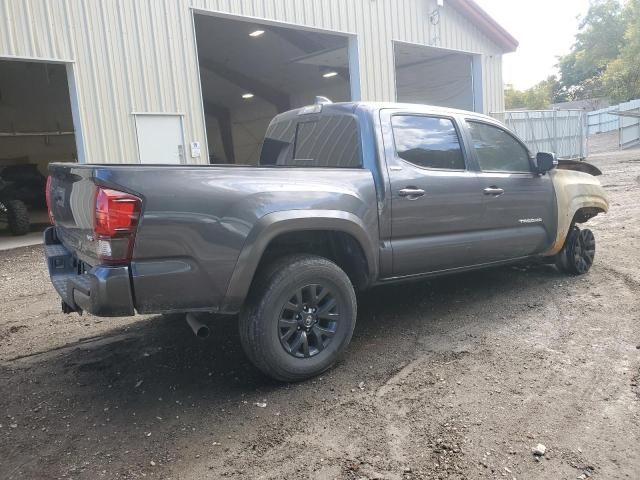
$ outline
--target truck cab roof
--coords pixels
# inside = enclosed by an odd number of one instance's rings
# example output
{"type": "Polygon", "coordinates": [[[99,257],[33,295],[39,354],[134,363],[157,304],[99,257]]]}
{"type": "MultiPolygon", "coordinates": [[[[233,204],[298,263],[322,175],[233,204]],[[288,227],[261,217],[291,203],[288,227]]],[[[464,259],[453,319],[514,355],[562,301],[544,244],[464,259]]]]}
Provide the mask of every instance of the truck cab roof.
{"type": "Polygon", "coordinates": [[[499,123],[495,118],[476,112],[438,106],[395,102],[353,101],[351,102],[321,103],[317,103],[301,107],[284,112],[274,117],[273,121],[277,122],[304,115],[343,114],[353,114],[358,110],[362,110],[372,114],[384,109],[391,109],[428,115],[459,116],[478,119],[493,123],[499,123]]]}

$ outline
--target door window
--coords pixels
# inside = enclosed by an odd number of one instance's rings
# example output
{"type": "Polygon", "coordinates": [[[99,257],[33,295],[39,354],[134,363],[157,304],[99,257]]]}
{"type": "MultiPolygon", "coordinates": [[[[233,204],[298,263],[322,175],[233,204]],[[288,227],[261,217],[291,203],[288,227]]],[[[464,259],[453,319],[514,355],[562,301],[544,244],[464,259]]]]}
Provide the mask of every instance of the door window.
{"type": "Polygon", "coordinates": [[[531,172],[531,165],[528,152],[525,147],[521,144],[511,135],[502,129],[485,123],[470,121],[467,122],[481,171],[488,171],[525,172],[531,172]]]}
{"type": "Polygon", "coordinates": [[[438,169],[465,170],[465,163],[457,132],[452,120],[445,118],[410,115],[393,115],[392,120],[392,127],[397,155],[404,160],[420,167],[438,169]]]}

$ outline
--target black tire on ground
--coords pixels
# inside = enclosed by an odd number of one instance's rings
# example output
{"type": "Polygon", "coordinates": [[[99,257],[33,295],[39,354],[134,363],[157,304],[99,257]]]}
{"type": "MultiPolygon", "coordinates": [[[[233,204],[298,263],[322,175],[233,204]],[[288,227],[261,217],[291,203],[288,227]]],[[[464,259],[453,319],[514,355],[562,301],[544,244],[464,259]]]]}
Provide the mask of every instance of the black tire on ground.
{"type": "Polygon", "coordinates": [[[292,382],[304,380],[320,374],[332,366],[350,342],[356,321],[357,310],[356,297],[353,286],[345,272],[334,263],[324,258],[311,255],[291,255],[276,260],[258,273],[246,304],[240,315],[239,327],[242,346],[251,362],[265,374],[279,381],[292,382]]]}
{"type": "Polygon", "coordinates": [[[24,235],[28,233],[30,229],[30,223],[29,214],[25,203],[20,200],[11,200],[4,204],[7,210],[7,214],[8,228],[13,235],[24,235]]]}
{"type": "Polygon", "coordinates": [[[562,272],[571,275],[581,275],[587,273],[590,269],[594,261],[596,245],[595,238],[591,230],[587,229],[580,230],[579,228],[574,226],[569,233],[562,250],[556,256],[556,266],[562,272]]]}

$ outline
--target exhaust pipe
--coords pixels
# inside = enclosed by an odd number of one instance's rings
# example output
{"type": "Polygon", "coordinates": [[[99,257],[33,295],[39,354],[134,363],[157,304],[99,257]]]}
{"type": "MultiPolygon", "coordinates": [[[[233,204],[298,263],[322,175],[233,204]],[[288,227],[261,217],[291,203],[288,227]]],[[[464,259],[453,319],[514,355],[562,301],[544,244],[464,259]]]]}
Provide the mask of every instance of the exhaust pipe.
{"type": "Polygon", "coordinates": [[[204,324],[199,321],[194,313],[188,313],[186,316],[186,320],[188,324],[192,330],[195,336],[199,338],[206,338],[210,335],[210,330],[208,326],[204,324]]]}

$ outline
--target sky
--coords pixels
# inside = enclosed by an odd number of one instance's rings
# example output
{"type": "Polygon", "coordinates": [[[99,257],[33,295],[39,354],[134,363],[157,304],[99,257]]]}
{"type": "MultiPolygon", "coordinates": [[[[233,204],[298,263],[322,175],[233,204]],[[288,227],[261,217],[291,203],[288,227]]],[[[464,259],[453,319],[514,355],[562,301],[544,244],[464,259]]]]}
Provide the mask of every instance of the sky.
{"type": "Polygon", "coordinates": [[[516,89],[522,90],[530,87],[552,74],[557,73],[556,65],[558,56],[568,53],[574,41],[574,36],[578,29],[578,15],[585,16],[589,6],[589,0],[476,0],[476,2],[513,36],[520,42],[515,53],[506,54],[503,58],[503,76],[505,84],[513,84],[516,89]]]}

